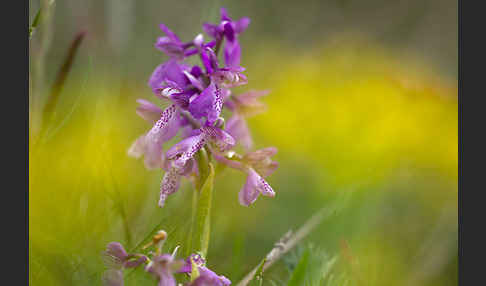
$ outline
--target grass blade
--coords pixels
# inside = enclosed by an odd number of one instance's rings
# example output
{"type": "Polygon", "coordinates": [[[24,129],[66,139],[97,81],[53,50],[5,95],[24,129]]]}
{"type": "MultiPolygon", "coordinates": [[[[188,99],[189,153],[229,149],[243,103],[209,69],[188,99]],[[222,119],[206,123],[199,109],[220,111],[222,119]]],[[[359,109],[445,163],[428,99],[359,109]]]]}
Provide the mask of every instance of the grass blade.
{"type": "Polygon", "coordinates": [[[288,283],[287,286],[299,286],[304,285],[305,275],[307,270],[309,259],[310,253],[309,249],[306,249],[298,263],[297,266],[294,271],[293,271],[288,283]]]}
{"type": "Polygon", "coordinates": [[[79,47],[81,43],[84,38],[86,33],[84,31],[77,34],[72,43],[69,49],[68,54],[65,59],[58,73],[55,81],[53,85],[42,114],[42,125],[38,140],[42,138],[46,133],[53,117],[53,112],[59,100],[60,95],[65,83],[67,77],[71,68],[79,47]]]}
{"type": "MultiPolygon", "coordinates": [[[[42,9],[40,8],[39,8],[29,28],[29,39],[31,39],[33,35],[41,20],[42,13],[42,9]]],[[[54,4],[55,0],[51,0],[48,5],[50,6],[54,4]]]]}

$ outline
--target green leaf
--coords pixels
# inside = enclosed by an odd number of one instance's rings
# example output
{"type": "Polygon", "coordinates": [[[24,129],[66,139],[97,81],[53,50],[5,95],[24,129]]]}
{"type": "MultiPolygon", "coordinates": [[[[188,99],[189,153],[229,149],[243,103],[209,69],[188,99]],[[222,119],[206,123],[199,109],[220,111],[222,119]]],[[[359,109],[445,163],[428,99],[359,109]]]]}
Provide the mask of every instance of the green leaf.
{"type": "Polygon", "coordinates": [[[206,256],[209,243],[210,233],[210,215],[212,195],[213,190],[214,170],[213,164],[209,163],[209,174],[206,180],[199,193],[197,201],[197,205],[196,212],[194,233],[193,238],[193,250],[200,251],[204,258],[206,256]]]}
{"type": "Polygon", "coordinates": [[[305,275],[307,270],[309,259],[310,253],[309,249],[306,249],[301,258],[297,266],[294,271],[293,271],[288,283],[287,286],[299,286],[304,285],[305,275]]]}

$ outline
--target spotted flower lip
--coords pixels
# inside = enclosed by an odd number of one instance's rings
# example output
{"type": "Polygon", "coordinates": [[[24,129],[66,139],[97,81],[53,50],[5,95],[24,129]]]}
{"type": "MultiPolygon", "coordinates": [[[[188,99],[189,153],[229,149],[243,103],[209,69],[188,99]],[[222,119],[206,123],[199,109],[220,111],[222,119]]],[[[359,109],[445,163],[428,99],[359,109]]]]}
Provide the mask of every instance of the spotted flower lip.
{"type": "Polygon", "coordinates": [[[173,160],[173,165],[178,169],[182,169],[188,160],[192,158],[198,150],[199,151],[203,146],[206,142],[206,137],[204,133],[200,133],[200,134],[188,137],[170,148],[166,153],[166,158],[169,160],[173,160]]]}
{"type": "Polygon", "coordinates": [[[179,189],[181,177],[188,174],[194,170],[196,164],[194,164],[194,155],[206,144],[208,144],[218,152],[223,152],[233,147],[235,143],[235,141],[231,135],[224,131],[214,126],[204,126],[197,130],[193,130],[192,135],[184,139],[172,147],[167,151],[165,156],[167,164],[166,169],[168,169],[163,178],[160,189],[159,206],[163,207],[168,196],[174,193],[179,189]]]}
{"type": "Polygon", "coordinates": [[[147,169],[161,168],[164,160],[163,149],[163,144],[175,136],[180,128],[181,122],[179,111],[174,104],[164,110],[159,118],[154,125],[151,130],[137,139],[128,150],[128,155],[138,158],[144,155],[145,157],[144,162],[147,169]]]}
{"type": "MultiPolygon", "coordinates": [[[[179,189],[182,176],[186,176],[190,174],[194,169],[196,165],[192,158],[186,162],[182,168],[178,168],[173,166],[166,167],[167,170],[161,182],[159,199],[158,203],[159,207],[163,207],[168,196],[174,193],[179,189]]],[[[166,164],[170,164],[170,162],[166,164]]]]}
{"type": "Polygon", "coordinates": [[[201,132],[206,136],[208,143],[212,146],[219,152],[224,152],[230,149],[234,146],[236,142],[235,140],[230,134],[223,130],[219,128],[211,126],[205,126],[201,127],[201,132]]]}
{"type": "Polygon", "coordinates": [[[265,196],[274,197],[275,193],[269,184],[252,168],[248,168],[248,173],[246,183],[240,191],[239,196],[239,200],[240,204],[244,206],[248,206],[256,201],[256,200],[260,194],[265,196]]]}

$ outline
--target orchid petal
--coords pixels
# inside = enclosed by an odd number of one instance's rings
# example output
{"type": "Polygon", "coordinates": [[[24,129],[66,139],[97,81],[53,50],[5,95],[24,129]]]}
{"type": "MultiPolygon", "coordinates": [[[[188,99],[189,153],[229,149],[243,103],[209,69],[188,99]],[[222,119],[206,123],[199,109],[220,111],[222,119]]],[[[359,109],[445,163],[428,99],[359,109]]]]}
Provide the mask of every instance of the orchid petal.
{"type": "Polygon", "coordinates": [[[228,42],[225,46],[224,53],[224,58],[226,66],[231,67],[235,67],[240,65],[241,53],[241,48],[239,42],[236,40],[232,42],[228,42]]]}
{"type": "Polygon", "coordinates": [[[235,114],[227,121],[225,129],[229,134],[247,150],[251,149],[253,145],[253,141],[245,119],[241,115],[235,114]]]}
{"type": "Polygon", "coordinates": [[[160,108],[156,105],[146,100],[142,99],[136,99],[139,104],[139,105],[136,109],[136,113],[141,117],[147,121],[154,123],[161,117],[162,113],[162,109],[160,108]]]}
{"type": "Polygon", "coordinates": [[[189,105],[189,110],[192,115],[196,118],[200,118],[206,116],[209,123],[213,123],[219,116],[221,112],[223,101],[221,94],[221,88],[214,83],[211,83],[207,88],[203,90],[201,94],[194,99],[189,105]]]}
{"type": "Polygon", "coordinates": [[[260,193],[265,196],[274,197],[275,193],[268,183],[257,173],[251,168],[248,169],[248,174],[246,182],[242,189],[240,190],[239,197],[240,204],[244,206],[248,206],[256,201],[260,193]]]}
{"type": "Polygon", "coordinates": [[[235,24],[234,31],[235,29],[236,34],[240,34],[240,33],[244,32],[250,23],[250,19],[248,17],[244,17],[238,20],[239,21],[234,22],[235,24]]]}
{"type": "Polygon", "coordinates": [[[185,139],[170,148],[166,153],[166,157],[170,160],[174,160],[173,165],[180,170],[184,167],[187,161],[192,158],[197,151],[203,147],[206,141],[204,133],[198,135],[192,136],[185,139]]]}
{"type": "Polygon", "coordinates": [[[232,148],[235,144],[235,140],[231,135],[224,131],[219,128],[211,126],[205,126],[201,128],[202,132],[206,135],[206,138],[208,138],[209,142],[217,148],[219,152],[224,152],[232,148]]]}
{"type": "Polygon", "coordinates": [[[148,85],[152,88],[153,92],[157,94],[160,88],[163,87],[165,82],[169,81],[174,82],[177,86],[182,87],[186,85],[188,81],[183,73],[183,66],[177,63],[176,59],[171,59],[165,63],[158,66],[157,67],[152,74],[149,80],[148,85]]]}

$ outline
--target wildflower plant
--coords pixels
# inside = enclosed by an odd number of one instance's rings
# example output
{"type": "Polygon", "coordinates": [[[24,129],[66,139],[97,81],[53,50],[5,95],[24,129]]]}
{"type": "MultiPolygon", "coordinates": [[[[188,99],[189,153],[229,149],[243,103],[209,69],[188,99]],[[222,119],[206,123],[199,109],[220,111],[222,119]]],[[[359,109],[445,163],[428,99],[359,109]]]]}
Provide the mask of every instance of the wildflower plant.
{"type": "Polygon", "coordinates": [[[170,103],[163,111],[157,104],[138,98],[137,114],[154,126],[139,137],[128,150],[129,155],[137,158],[144,157],[144,164],[147,169],[161,169],[165,171],[160,187],[159,206],[163,207],[171,194],[178,191],[183,176],[188,178],[194,186],[192,226],[189,241],[183,247],[193,254],[184,260],[177,259],[177,247],[172,254],[163,253],[162,248],[168,234],[161,230],[144,249],[154,246],[156,251],[148,254],[130,254],[117,242],[109,243],[103,255],[107,269],[103,278],[106,285],[123,285],[123,270],[145,265],[145,270],[155,276],[159,285],[176,286],[175,274],[186,273],[190,278],[186,285],[206,285],[223,286],[232,284],[229,279],[210,270],[206,265],[206,256],[209,240],[210,215],[215,162],[243,172],[246,176],[246,180],[238,195],[239,203],[246,207],[254,203],[260,195],[274,197],[275,192],[265,179],[279,167],[271,158],[278,151],[274,146],[252,151],[253,141],[245,119],[261,112],[266,108],[259,100],[268,91],[251,91],[237,95],[232,92],[232,88],[249,83],[241,63],[241,48],[238,38],[249,25],[250,19],[245,17],[238,20],[231,19],[226,10],[221,7],[221,20],[218,24],[204,23],[203,30],[209,37],[207,41],[202,34],[198,34],[192,41],[184,42],[164,24],[159,25],[165,35],[157,39],[155,47],[170,58],[155,68],[148,82],[152,91],[158,99],[170,103]],[[201,64],[191,65],[186,62],[189,57],[199,57],[201,64]],[[168,142],[179,135],[180,140],[172,146],[166,146],[168,142]],[[240,155],[234,149],[238,144],[246,152],[240,155]],[[223,117],[224,108],[232,115],[228,118],[223,117]],[[223,54],[221,61],[219,55],[221,50],[223,54]]]}

